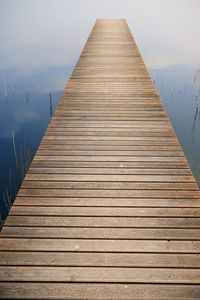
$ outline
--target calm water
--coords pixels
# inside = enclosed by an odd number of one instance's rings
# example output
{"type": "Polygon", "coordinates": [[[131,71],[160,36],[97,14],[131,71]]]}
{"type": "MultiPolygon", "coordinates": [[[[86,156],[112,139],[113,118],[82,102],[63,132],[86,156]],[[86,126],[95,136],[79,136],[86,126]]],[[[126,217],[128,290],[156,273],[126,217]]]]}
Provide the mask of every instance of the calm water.
{"type": "MultiPolygon", "coordinates": [[[[0,71],[0,78],[1,82],[0,89],[0,181],[0,205],[1,219],[5,219],[8,211],[8,202],[12,202],[14,198],[30,162],[34,155],[47,126],[53,112],[58,102],[73,66],[73,64],[66,67],[52,68],[44,68],[32,74],[27,74],[24,70],[19,72],[15,70],[5,71],[0,71]]],[[[172,124],[184,151],[194,174],[200,185],[200,115],[198,109],[198,103],[199,99],[198,90],[198,77],[194,83],[194,76],[199,76],[199,73],[192,68],[187,66],[174,66],[166,68],[149,71],[150,72],[160,93],[163,102],[170,118],[172,124]]]]}
{"type": "Polygon", "coordinates": [[[40,70],[33,74],[28,74],[18,73],[14,70],[0,73],[1,82],[0,89],[0,176],[0,205],[1,219],[5,219],[8,212],[8,207],[15,197],[28,166],[33,157],[58,102],[70,73],[72,66],[65,68],[48,68],[40,70]]]}
{"type": "Polygon", "coordinates": [[[200,69],[195,66],[195,68],[184,66],[173,66],[157,70],[151,70],[151,74],[154,79],[155,85],[161,96],[161,98],[177,136],[186,156],[190,166],[199,186],[200,186],[200,109],[200,69]]]}

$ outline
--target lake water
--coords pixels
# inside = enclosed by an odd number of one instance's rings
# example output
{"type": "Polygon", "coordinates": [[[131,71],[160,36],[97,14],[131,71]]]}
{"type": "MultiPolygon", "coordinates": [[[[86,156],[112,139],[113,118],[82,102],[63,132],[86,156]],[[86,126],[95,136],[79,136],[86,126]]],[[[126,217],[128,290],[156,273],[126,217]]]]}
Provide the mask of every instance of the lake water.
{"type": "MultiPolygon", "coordinates": [[[[14,199],[29,164],[34,155],[61,95],[67,80],[73,68],[73,64],[66,67],[59,67],[45,68],[29,75],[25,70],[14,70],[0,71],[0,149],[0,205],[1,219],[3,220],[7,215],[10,203],[14,199]]],[[[200,114],[198,110],[199,97],[198,84],[200,82],[198,70],[188,66],[179,65],[158,69],[150,70],[156,86],[159,92],[172,124],[198,183],[200,186],[200,114]]]]}
{"type": "Polygon", "coordinates": [[[173,66],[156,70],[151,70],[151,74],[154,79],[155,85],[161,96],[162,101],[168,114],[170,120],[185,154],[190,166],[199,186],[200,186],[200,109],[200,70],[198,65],[193,68],[188,66],[173,66]]]}

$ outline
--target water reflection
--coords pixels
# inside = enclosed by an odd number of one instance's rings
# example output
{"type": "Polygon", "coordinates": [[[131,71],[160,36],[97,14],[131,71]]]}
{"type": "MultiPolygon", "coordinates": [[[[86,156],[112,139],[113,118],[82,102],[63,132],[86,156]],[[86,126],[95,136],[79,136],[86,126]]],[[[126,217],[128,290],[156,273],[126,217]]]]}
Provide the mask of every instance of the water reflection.
{"type": "Polygon", "coordinates": [[[8,70],[5,77],[4,71],[0,72],[0,78],[2,78],[2,84],[0,87],[0,172],[0,219],[4,220],[8,212],[12,202],[28,169],[30,163],[36,151],[36,150],[61,95],[62,91],[71,71],[72,65],[67,68],[49,68],[40,70],[33,74],[28,74],[24,77],[20,75],[16,77],[16,70],[8,70]],[[47,87],[51,85],[51,90],[47,87]],[[48,73],[48,79],[45,77],[48,73]]]}
{"type": "Polygon", "coordinates": [[[200,70],[199,65],[194,67],[190,66],[180,65],[178,66],[173,66],[155,70],[151,70],[151,74],[155,81],[155,85],[160,93],[163,102],[174,129],[176,133],[187,158],[194,175],[200,187],[200,115],[199,107],[200,99],[200,70]]]}

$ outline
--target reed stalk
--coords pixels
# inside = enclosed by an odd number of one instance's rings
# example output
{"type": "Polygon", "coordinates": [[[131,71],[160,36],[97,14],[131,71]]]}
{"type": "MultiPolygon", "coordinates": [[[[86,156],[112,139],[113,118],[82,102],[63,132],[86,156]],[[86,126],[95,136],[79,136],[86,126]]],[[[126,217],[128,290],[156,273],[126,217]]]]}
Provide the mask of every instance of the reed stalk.
{"type": "Polygon", "coordinates": [[[16,166],[17,170],[18,168],[18,159],[16,149],[15,136],[13,131],[12,133],[12,141],[14,154],[16,166]]]}

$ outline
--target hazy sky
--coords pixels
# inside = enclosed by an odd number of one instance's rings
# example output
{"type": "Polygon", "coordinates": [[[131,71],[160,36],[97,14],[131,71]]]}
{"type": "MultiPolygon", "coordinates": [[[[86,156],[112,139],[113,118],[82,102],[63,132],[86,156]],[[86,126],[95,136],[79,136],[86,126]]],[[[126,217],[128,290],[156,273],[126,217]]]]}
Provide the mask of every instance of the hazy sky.
{"type": "Polygon", "coordinates": [[[60,66],[74,63],[77,59],[96,18],[126,18],[131,30],[144,58],[145,62],[148,67],[160,67],[177,64],[190,64],[194,58],[197,59],[200,53],[200,0],[0,0],[0,68],[4,69],[16,67],[34,70],[42,66],[60,66]]]}

